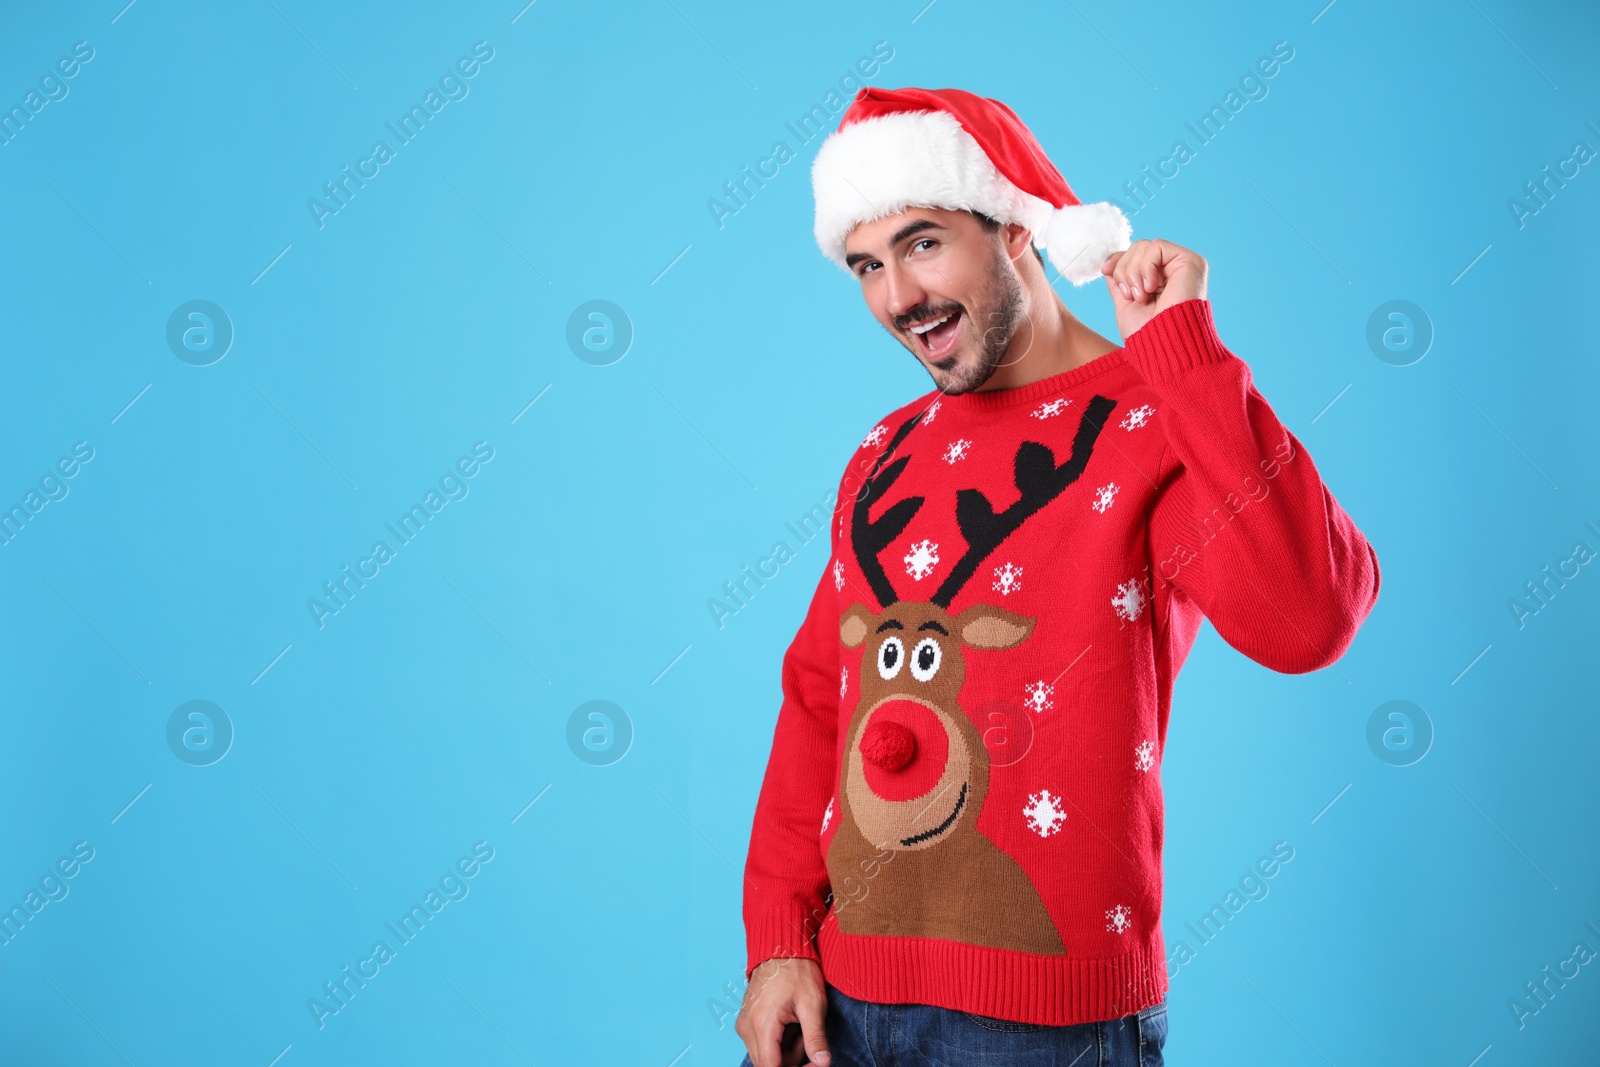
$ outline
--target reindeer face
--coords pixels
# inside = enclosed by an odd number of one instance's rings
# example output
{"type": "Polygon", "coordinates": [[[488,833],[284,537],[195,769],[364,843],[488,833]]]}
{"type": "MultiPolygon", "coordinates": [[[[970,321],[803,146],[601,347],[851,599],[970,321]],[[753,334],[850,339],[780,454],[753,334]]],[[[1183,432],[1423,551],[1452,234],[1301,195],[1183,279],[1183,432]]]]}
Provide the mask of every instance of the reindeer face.
{"type": "Polygon", "coordinates": [[[979,735],[957,701],[965,676],[964,648],[1001,649],[1019,644],[1033,629],[1033,620],[981,604],[953,617],[936,604],[896,602],[879,614],[855,604],[841,620],[841,639],[848,648],[864,648],[860,677],[861,699],[853,719],[843,782],[849,808],[864,837],[876,847],[917,850],[937,844],[965,820],[974,820],[987,788],[988,760],[979,735]]]}

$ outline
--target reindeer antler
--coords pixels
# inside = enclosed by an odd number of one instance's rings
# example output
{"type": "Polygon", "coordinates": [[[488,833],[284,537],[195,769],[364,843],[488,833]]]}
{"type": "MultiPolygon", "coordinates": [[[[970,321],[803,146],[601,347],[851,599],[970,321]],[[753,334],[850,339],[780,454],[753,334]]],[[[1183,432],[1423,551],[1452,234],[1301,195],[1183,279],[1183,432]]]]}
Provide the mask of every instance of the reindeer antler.
{"type": "Polygon", "coordinates": [[[1058,467],[1049,447],[1027,440],[1019,445],[1014,460],[1014,479],[1021,496],[998,515],[987,497],[977,489],[964,488],[957,491],[956,511],[957,523],[969,547],[930,600],[946,611],[954,597],[972,576],[983,559],[1024,522],[1077,480],[1087,463],[1096,440],[1117,401],[1097,395],[1090,400],[1074,435],[1071,457],[1058,467]]]}
{"type": "Polygon", "coordinates": [[[852,514],[851,541],[859,566],[883,609],[899,599],[878,557],[880,552],[903,531],[924,501],[922,496],[908,497],[897,502],[874,521],[868,516],[871,506],[882,499],[903,471],[911,456],[904,456],[885,466],[885,462],[919,421],[922,413],[918,412],[902,423],[874,464],[871,472],[858,490],[852,514]]]}

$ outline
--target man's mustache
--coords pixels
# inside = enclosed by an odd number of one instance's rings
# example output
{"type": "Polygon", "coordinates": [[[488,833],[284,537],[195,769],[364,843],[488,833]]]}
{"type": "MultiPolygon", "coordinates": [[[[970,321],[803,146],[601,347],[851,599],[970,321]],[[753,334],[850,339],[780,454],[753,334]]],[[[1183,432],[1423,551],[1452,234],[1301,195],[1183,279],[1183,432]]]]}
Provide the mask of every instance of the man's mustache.
{"type": "Polygon", "coordinates": [[[954,304],[939,310],[923,312],[921,309],[895,318],[894,322],[897,329],[903,332],[909,330],[911,326],[943,317],[950,314],[965,311],[960,304],[954,304]]]}

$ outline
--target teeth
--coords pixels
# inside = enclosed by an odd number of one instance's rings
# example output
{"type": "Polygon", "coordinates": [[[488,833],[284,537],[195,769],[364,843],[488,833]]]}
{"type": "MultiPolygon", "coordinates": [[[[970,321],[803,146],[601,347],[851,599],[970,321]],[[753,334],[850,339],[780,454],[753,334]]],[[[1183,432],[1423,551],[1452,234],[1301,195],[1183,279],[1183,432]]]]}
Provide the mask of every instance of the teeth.
{"type": "Polygon", "coordinates": [[[947,315],[942,318],[921,324],[915,325],[910,328],[912,333],[920,335],[925,333],[949,320],[953,316],[947,315]]]}

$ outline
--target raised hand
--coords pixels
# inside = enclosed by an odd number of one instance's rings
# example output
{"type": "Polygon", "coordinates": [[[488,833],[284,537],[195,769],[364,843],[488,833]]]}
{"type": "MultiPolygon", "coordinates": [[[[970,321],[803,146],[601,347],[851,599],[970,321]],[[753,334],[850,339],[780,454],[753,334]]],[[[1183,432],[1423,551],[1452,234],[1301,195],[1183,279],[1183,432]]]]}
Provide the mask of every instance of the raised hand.
{"type": "Polygon", "coordinates": [[[1100,268],[1113,300],[1118,327],[1124,341],[1162,310],[1186,300],[1206,298],[1208,265],[1197,253],[1164,240],[1141,240],[1133,243],[1127,250],[1112,254],[1100,268]]]}

